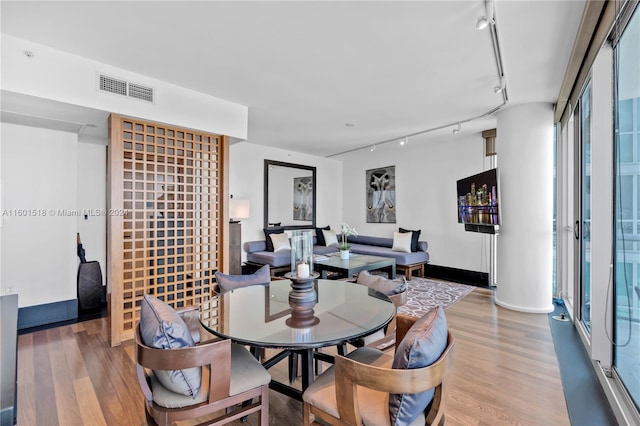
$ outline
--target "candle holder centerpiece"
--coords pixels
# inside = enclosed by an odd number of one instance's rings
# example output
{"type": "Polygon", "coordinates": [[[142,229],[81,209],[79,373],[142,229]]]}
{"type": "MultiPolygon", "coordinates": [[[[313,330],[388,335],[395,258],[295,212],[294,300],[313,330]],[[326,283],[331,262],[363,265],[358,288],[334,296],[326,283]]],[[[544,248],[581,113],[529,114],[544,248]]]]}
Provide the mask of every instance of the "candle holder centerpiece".
{"type": "Polygon", "coordinates": [[[289,302],[292,309],[292,316],[287,323],[292,322],[291,326],[303,324],[307,327],[313,320],[313,308],[317,301],[317,295],[314,286],[314,280],[320,275],[313,271],[313,238],[312,231],[308,230],[294,230],[291,239],[291,272],[286,273],[285,277],[291,280],[291,290],[289,294],[289,302]]]}
{"type": "Polygon", "coordinates": [[[290,279],[294,290],[301,290],[309,288],[313,288],[313,280],[320,275],[314,272],[313,267],[313,238],[312,231],[308,230],[294,230],[291,239],[291,271],[284,276],[290,279]]]}

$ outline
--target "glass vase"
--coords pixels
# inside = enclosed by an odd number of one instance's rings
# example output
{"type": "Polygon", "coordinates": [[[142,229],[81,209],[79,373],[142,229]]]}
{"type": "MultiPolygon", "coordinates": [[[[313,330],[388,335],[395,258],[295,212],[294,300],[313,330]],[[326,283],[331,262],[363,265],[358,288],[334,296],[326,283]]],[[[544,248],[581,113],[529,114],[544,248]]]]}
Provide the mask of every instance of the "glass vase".
{"type": "Polygon", "coordinates": [[[291,239],[291,277],[293,278],[302,280],[311,278],[313,275],[313,236],[311,230],[294,230],[291,239]]]}

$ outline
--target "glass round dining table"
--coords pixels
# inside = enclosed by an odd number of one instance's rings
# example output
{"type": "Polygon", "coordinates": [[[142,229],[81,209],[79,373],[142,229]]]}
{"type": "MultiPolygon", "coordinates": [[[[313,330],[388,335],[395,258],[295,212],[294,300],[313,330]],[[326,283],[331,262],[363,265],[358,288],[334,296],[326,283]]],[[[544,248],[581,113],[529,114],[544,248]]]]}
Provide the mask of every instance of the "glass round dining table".
{"type": "Polygon", "coordinates": [[[395,306],[388,297],[365,286],[345,281],[317,279],[313,285],[315,303],[308,303],[308,296],[301,309],[296,297],[291,294],[291,280],[275,280],[265,285],[254,285],[215,295],[200,307],[200,320],[205,329],[215,335],[251,347],[256,357],[262,348],[277,348],[283,350],[269,360],[260,360],[267,369],[294,353],[300,354],[302,360],[301,382],[302,391],[273,380],[270,388],[299,399],[304,391],[313,381],[313,358],[331,362],[331,357],[313,349],[338,345],[339,353],[343,352],[347,342],[374,333],[387,325],[396,313],[395,306]]]}

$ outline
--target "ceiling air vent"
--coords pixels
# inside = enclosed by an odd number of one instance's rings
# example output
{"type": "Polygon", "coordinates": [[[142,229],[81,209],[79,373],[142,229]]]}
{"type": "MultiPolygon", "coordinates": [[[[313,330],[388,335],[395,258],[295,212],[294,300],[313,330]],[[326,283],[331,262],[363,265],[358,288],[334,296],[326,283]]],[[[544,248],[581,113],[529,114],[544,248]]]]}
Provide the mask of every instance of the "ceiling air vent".
{"type": "Polygon", "coordinates": [[[134,83],[101,74],[99,76],[99,90],[102,91],[130,97],[152,103],[154,102],[154,88],[147,87],[134,83]]]}
{"type": "Polygon", "coordinates": [[[149,102],[153,102],[153,89],[151,88],[132,83],[129,83],[129,96],[138,99],[143,100],[149,102]]]}
{"type": "Polygon", "coordinates": [[[103,75],[100,76],[99,86],[100,90],[121,95],[126,96],[127,94],[127,82],[103,75]]]}

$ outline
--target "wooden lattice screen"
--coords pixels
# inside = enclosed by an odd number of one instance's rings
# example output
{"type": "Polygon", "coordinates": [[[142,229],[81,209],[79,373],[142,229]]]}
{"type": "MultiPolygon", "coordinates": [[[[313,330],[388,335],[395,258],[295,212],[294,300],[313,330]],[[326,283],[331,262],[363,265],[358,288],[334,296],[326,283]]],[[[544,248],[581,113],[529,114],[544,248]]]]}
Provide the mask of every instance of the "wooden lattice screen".
{"type": "Polygon", "coordinates": [[[228,229],[225,196],[227,188],[228,141],[226,137],[111,114],[110,119],[108,213],[108,295],[112,346],[131,338],[139,318],[140,304],[145,294],[154,295],[175,308],[195,306],[208,300],[214,271],[227,269],[223,266],[228,254],[225,243],[228,229]]]}

